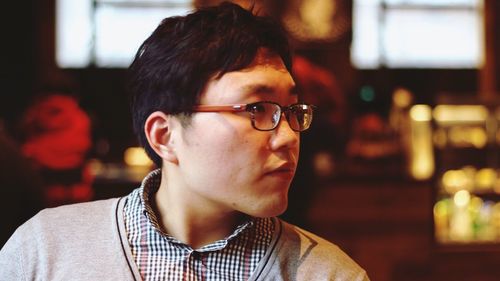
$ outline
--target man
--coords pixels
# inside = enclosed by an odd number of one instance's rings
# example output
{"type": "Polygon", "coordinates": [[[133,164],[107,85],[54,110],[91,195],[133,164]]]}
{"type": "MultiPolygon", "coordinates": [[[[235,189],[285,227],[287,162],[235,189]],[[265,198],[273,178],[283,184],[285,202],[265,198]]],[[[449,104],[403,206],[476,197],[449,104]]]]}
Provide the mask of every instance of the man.
{"type": "Polygon", "coordinates": [[[287,208],[287,192],[298,162],[299,133],[308,128],[312,119],[312,106],[298,102],[297,89],[289,71],[291,66],[287,40],[281,29],[269,19],[257,17],[236,5],[227,3],[217,7],[204,8],[186,16],[165,19],[140,48],[131,67],[132,110],[135,130],[147,153],[160,168],[146,177],[141,187],[126,197],[45,210],[17,230],[0,254],[0,279],[91,280],[368,280],[366,273],[339,248],[316,236],[275,218],[287,208]]]}

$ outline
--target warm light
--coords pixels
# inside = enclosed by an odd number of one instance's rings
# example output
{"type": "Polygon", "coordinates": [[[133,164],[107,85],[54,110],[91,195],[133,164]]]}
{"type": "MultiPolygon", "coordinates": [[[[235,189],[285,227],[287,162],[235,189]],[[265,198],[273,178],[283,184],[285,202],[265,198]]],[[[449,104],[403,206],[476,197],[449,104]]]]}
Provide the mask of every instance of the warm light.
{"type": "Polygon", "coordinates": [[[449,131],[449,137],[450,141],[454,146],[459,147],[474,147],[479,149],[485,147],[487,143],[488,139],[485,129],[482,127],[476,126],[472,127],[468,126],[454,126],[449,131]]]}
{"type": "Polygon", "coordinates": [[[323,177],[327,177],[332,175],[334,171],[335,167],[334,159],[332,157],[329,153],[325,152],[320,152],[316,154],[315,153],[313,162],[314,164],[314,169],[318,176],[323,177]]]}
{"type": "Polygon", "coordinates": [[[479,170],[476,174],[475,181],[476,179],[476,184],[477,188],[482,189],[489,189],[493,187],[497,178],[497,174],[495,170],[490,168],[484,168],[479,170]]]}
{"type": "MultiPolygon", "coordinates": [[[[284,11],[283,18],[283,23],[293,37],[299,38],[301,41],[320,40],[329,40],[334,39],[343,33],[347,28],[346,17],[345,17],[335,1],[291,1],[289,8],[284,11]]],[[[258,1],[249,1],[252,2],[260,2],[258,1]]]]}
{"type": "Polygon", "coordinates": [[[450,201],[449,199],[443,199],[435,203],[433,210],[434,216],[435,230],[435,234],[437,239],[442,241],[448,239],[449,235],[449,229],[450,209],[449,205],[450,201]]]}
{"type": "Polygon", "coordinates": [[[456,193],[455,194],[453,199],[456,206],[459,207],[464,207],[468,205],[470,200],[470,194],[468,191],[464,190],[461,190],[456,193]]]}
{"type": "Polygon", "coordinates": [[[470,181],[466,173],[462,170],[449,170],[444,173],[442,177],[442,182],[445,189],[448,193],[453,193],[458,190],[466,189],[470,188],[470,181]]]}
{"type": "Polygon", "coordinates": [[[486,132],[483,128],[477,127],[471,129],[470,136],[471,143],[472,143],[474,147],[478,148],[482,148],[486,146],[488,139],[487,133],[486,132]]]}
{"type": "Polygon", "coordinates": [[[432,130],[430,122],[431,118],[431,108],[427,105],[416,105],[411,108],[409,114],[411,118],[410,129],[410,140],[409,163],[409,173],[414,179],[421,180],[426,180],[430,178],[434,172],[435,167],[434,162],[432,135],[432,130]]]}
{"type": "Polygon", "coordinates": [[[413,98],[411,92],[404,88],[399,88],[397,89],[396,89],[393,95],[393,102],[397,107],[404,108],[408,107],[412,102],[413,98]]]}
{"type": "Polygon", "coordinates": [[[447,218],[447,217],[449,214],[449,209],[446,200],[440,200],[434,205],[433,212],[436,218],[447,218]]]}
{"type": "Polygon", "coordinates": [[[432,157],[428,157],[428,155],[424,155],[423,157],[415,157],[415,158],[412,164],[411,169],[412,176],[417,180],[425,180],[429,179],[432,175],[434,171],[434,164],[430,162],[432,161],[432,157]]]}
{"type": "Polygon", "coordinates": [[[151,166],[152,162],[148,157],[145,152],[143,148],[139,147],[130,147],[125,150],[124,156],[124,160],[127,165],[132,166],[151,166]]]}
{"type": "Polygon", "coordinates": [[[438,122],[444,122],[442,123],[451,122],[485,122],[488,116],[488,111],[486,107],[481,105],[439,105],[435,107],[433,114],[434,118],[438,122]]]}
{"type": "MultiPolygon", "coordinates": [[[[494,192],[499,193],[500,193],[500,177],[497,176],[497,177],[493,184],[493,188],[494,192]]],[[[497,170],[497,175],[500,175],[500,170],[497,170]]]]}
{"type": "Polygon", "coordinates": [[[497,231],[497,236],[500,236],[500,202],[498,202],[494,204],[492,208],[491,221],[493,226],[497,231]]]}
{"type": "Polygon", "coordinates": [[[304,24],[311,28],[306,33],[310,33],[305,36],[313,36],[319,38],[324,38],[329,36],[332,32],[332,26],[331,21],[337,7],[336,6],[334,1],[304,1],[301,5],[299,10],[300,18],[304,24]]]}
{"type": "Polygon", "coordinates": [[[479,197],[475,196],[471,196],[473,197],[470,200],[469,207],[469,211],[477,215],[481,210],[485,204],[484,205],[484,200],[479,197]]]}
{"type": "Polygon", "coordinates": [[[441,148],[445,148],[446,145],[448,140],[447,134],[446,130],[442,129],[443,128],[439,128],[434,131],[433,136],[434,143],[437,147],[441,148]]]}
{"type": "Polygon", "coordinates": [[[94,175],[94,176],[103,174],[105,170],[105,165],[98,159],[90,159],[88,162],[88,167],[91,174],[94,175]]]}
{"type": "Polygon", "coordinates": [[[430,106],[426,105],[414,105],[410,110],[410,117],[415,121],[430,121],[431,119],[432,114],[430,113],[432,112],[430,106]]]}

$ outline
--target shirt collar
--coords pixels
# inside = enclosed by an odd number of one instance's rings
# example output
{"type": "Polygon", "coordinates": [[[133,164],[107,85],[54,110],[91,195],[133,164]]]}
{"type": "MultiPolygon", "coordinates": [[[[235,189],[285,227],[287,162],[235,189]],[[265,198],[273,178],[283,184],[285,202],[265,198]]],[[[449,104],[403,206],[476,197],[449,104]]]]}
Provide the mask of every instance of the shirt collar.
{"type": "MultiPolygon", "coordinates": [[[[155,230],[165,237],[169,242],[181,245],[181,246],[191,248],[167,233],[160,225],[152,204],[154,194],[158,191],[161,180],[161,169],[156,169],[149,173],[142,182],[141,187],[141,194],[140,199],[141,213],[145,215],[155,230]]],[[[199,252],[214,251],[222,249],[227,246],[228,243],[240,235],[246,230],[250,229],[254,226],[256,218],[247,216],[240,225],[237,226],[233,233],[225,238],[204,246],[195,250],[199,252]]]]}

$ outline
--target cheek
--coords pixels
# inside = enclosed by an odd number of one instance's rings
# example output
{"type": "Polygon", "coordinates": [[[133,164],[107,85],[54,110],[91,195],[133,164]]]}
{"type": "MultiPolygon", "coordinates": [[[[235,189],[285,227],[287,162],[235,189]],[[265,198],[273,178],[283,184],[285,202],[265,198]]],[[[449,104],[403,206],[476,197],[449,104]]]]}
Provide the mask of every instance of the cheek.
{"type": "Polygon", "coordinates": [[[251,175],[253,170],[255,170],[263,164],[259,162],[262,154],[258,144],[252,141],[251,137],[246,137],[232,136],[229,141],[225,142],[224,149],[220,152],[223,163],[226,163],[225,167],[228,171],[232,171],[233,175],[239,177],[244,177],[247,175],[251,175]]]}
{"type": "MultiPolygon", "coordinates": [[[[261,144],[256,141],[248,135],[241,138],[237,136],[231,136],[230,141],[224,142],[224,149],[219,152],[219,156],[217,159],[212,165],[218,165],[217,169],[219,173],[220,180],[226,180],[230,183],[241,186],[243,188],[250,184],[254,184],[258,179],[263,166],[265,165],[265,149],[263,149],[261,144]]],[[[239,187],[233,186],[230,188],[237,188],[239,187]]]]}
{"type": "Polygon", "coordinates": [[[204,129],[190,131],[185,137],[190,140],[184,150],[189,157],[191,168],[196,167],[196,173],[201,173],[206,178],[214,177],[219,181],[228,181],[242,184],[256,176],[265,163],[266,158],[267,144],[264,136],[255,131],[246,123],[237,123],[249,121],[248,120],[217,120],[218,122],[211,122],[211,126],[207,127],[203,125],[201,120],[196,120],[194,125],[199,129],[204,129]]]}

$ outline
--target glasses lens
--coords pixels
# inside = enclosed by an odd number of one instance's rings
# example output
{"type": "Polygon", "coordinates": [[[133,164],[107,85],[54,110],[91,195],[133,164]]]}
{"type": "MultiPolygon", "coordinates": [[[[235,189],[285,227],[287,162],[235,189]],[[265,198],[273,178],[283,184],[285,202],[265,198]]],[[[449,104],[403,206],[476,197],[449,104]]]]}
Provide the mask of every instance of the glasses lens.
{"type": "Polygon", "coordinates": [[[288,123],[293,130],[298,131],[304,131],[310,127],[312,121],[313,111],[311,106],[306,104],[297,104],[290,106],[287,116],[288,123]]]}
{"type": "Polygon", "coordinates": [[[281,114],[281,110],[279,105],[273,103],[265,102],[257,102],[259,103],[252,104],[250,110],[252,117],[253,126],[259,130],[270,130],[274,129],[280,120],[281,114]]]}

